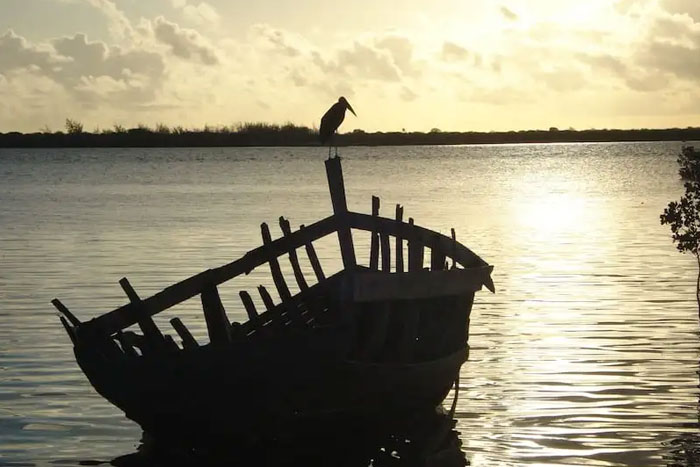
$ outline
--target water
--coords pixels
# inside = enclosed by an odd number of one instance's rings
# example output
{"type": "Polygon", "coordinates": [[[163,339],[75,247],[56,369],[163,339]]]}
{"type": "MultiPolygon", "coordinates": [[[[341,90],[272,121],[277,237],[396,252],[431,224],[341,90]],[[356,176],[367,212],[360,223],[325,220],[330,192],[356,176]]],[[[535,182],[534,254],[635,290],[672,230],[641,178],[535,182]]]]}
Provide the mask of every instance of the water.
{"type": "MultiPolygon", "coordinates": [[[[446,233],[454,226],[459,239],[493,265],[497,294],[479,292],[472,316],[470,361],[463,365],[457,423],[466,456],[473,466],[545,465],[690,465],[698,433],[698,364],[700,345],[694,290],[697,267],[692,256],[678,254],[658,216],[668,202],[682,193],[675,162],[681,143],[583,144],[342,149],[349,208],[369,213],[372,193],[382,197],[382,214],[392,217],[397,201],[418,224],[446,233]]],[[[292,225],[309,224],[331,212],[322,160],[323,148],[228,148],[220,149],[70,149],[0,150],[0,465],[75,465],[84,460],[108,460],[136,449],[141,430],[94,392],[74,362],[70,344],[48,302],[57,296],[84,320],[121,305],[127,301],[116,281],[125,275],[144,297],[208,267],[221,266],[260,244],[259,223],[266,220],[275,232],[279,214],[291,219],[292,225]]],[[[196,304],[176,310],[199,337],[206,333],[196,304]]],[[[232,290],[221,291],[231,319],[240,319],[245,315],[232,290]]],[[[332,247],[321,247],[319,253],[326,269],[341,267],[332,247]]],[[[240,286],[256,285],[268,274],[262,272],[240,279],[240,286]]]]}

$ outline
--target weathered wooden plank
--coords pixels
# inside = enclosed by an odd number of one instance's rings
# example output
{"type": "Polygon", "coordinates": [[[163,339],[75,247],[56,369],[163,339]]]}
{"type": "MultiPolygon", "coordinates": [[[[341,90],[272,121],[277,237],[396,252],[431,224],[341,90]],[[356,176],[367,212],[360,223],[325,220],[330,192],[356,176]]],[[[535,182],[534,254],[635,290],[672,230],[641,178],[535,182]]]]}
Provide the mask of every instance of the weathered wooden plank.
{"type": "Polygon", "coordinates": [[[209,337],[211,343],[215,345],[225,344],[231,342],[230,329],[230,323],[227,317],[216,286],[211,285],[203,290],[201,294],[201,300],[209,337]]]}
{"type": "Polygon", "coordinates": [[[451,228],[452,247],[451,252],[452,266],[451,266],[454,270],[456,267],[456,261],[455,259],[457,247],[456,232],[454,228],[451,228]]]}
{"type": "MultiPolygon", "coordinates": [[[[379,262],[379,234],[376,230],[372,230],[370,234],[371,235],[370,250],[370,256],[369,267],[374,270],[378,270],[379,262]]],[[[379,214],[380,204],[380,198],[376,196],[372,196],[372,216],[376,218],[379,214]]]]}
{"type": "MultiPolygon", "coordinates": [[[[408,242],[408,267],[409,271],[417,271],[423,269],[424,255],[424,245],[420,241],[416,240],[412,240],[408,242]]],[[[413,226],[414,222],[413,218],[409,218],[409,225],[413,226]]]]}
{"type": "Polygon", "coordinates": [[[389,235],[385,233],[380,233],[381,255],[382,263],[381,267],[383,272],[391,272],[391,253],[390,246],[389,235]]]}
{"type": "Polygon", "coordinates": [[[55,298],[51,302],[56,309],[63,315],[67,318],[71,325],[75,327],[79,326],[81,323],[79,319],[72,314],[69,310],[59,299],[55,298]]]}
{"type": "Polygon", "coordinates": [[[241,299],[248,317],[248,319],[254,326],[259,325],[259,321],[260,319],[259,314],[250,295],[247,291],[240,291],[239,296],[241,299]]]}
{"type": "MultiPolygon", "coordinates": [[[[291,321],[292,317],[291,315],[283,315],[282,306],[277,306],[272,298],[270,294],[264,286],[258,286],[258,290],[266,310],[266,316],[270,321],[273,327],[278,329],[282,328],[286,325],[287,321],[291,321]]],[[[291,301],[287,303],[291,305],[291,301]]]]}
{"type": "Polygon", "coordinates": [[[460,295],[480,290],[484,282],[484,277],[489,276],[493,268],[491,265],[477,268],[444,270],[440,271],[429,271],[425,270],[392,274],[386,274],[379,272],[365,272],[355,274],[353,278],[353,297],[356,302],[365,302],[387,300],[410,300],[455,295],[460,295]]]}
{"type": "MultiPolygon", "coordinates": [[[[396,272],[404,272],[403,249],[403,238],[398,234],[395,238],[396,258],[396,272]]],[[[396,223],[403,223],[403,207],[397,203],[396,208],[396,223]]]]}
{"type": "MultiPolygon", "coordinates": [[[[308,289],[308,285],[301,269],[296,249],[289,250],[289,259],[299,290],[304,290],[308,289]]],[[[289,237],[292,234],[289,221],[284,218],[285,217],[280,217],[279,220],[280,227],[285,237],[289,237]]]]}
{"type": "MultiPolygon", "coordinates": [[[[321,265],[318,257],[312,242],[308,242],[303,246],[305,246],[305,250],[308,257],[317,280],[317,282],[323,282],[326,278],[321,265]]],[[[306,226],[302,225],[300,227],[300,231],[304,230],[306,226]]]]}
{"type": "Polygon", "coordinates": [[[446,257],[445,250],[439,246],[437,241],[433,241],[431,247],[430,253],[431,253],[430,259],[431,263],[431,270],[434,271],[445,270],[445,261],[446,257]]]}
{"type": "Polygon", "coordinates": [[[199,347],[199,344],[189,330],[180,319],[176,317],[170,320],[171,324],[179,336],[182,342],[183,348],[187,349],[199,347]]]}
{"type": "MultiPolygon", "coordinates": [[[[215,269],[207,270],[170,286],[148,298],[142,300],[143,311],[150,316],[154,315],[177,304],[200,294],[204,287],[212,283],[217,285],[227,281],[241,274],[246,274],[255,268],[267,262],[270,255],[281,255],[293,248],[297,248],[336,231],[337,219],[333,215],[306,227],[301,231],[294,232],[292,236],[275,240],[269,245],[264,245],[250,251],[240,259],[215,269]]],[[[121,329],[126,328],[136,323],[140,316],[140,306],[130,303],[84,323],[85,329],[81,330],[80,334],[110,335],[121,329]]]]}
{"type": "MultiPolygon", "coordinates": [[[[287,301],[291,298],[291,294],[285,280],[276,256],[271,255],[268,262],[269,262],[270,269],[274,284],[280,297],[283,302],[287,301]]],[[[264,245],[270,245],[272,242],[270,231],[266,223],[261,223],[261,231],[264,245]]]]}
{"type": "MultiPolygon", "coordinates": [[[[398,349],[398,357],[400,362],[405,363],[409,363],[413,361],[417,343],[417,339],[420,323],[420,315],[421,311],[419,303],[414,300],[410,300],[405,302],[402,318],[403,327],[398,349]]],[[[418,241],[414,240],[408,242],[408,268],[409,272],[422,271],[424,258],[424,246],[418,241]]],[[[415,224],[413,218],[409,218],[409,225],[415,224]]]]}
{"type": "Polygon", "coordinates": [[[347,222],[347,215],[348,211],[345,192],[344,183],[340,158],[333,158],[325,161],[326,170],[334,216],[338,218],[337,232],[344,268],[349,271],[355,270],[356,260],[351,230],[347,222]]]}
{"type": "Polygon", "coordinates": [[[133,303],[140,307],[140,316],[137,322],[144,336],[153,349],[156,349],[163,346],[163,335],[153,320],[148,314],[144,312],[141,299],[131,285],[126,277],[124,277],[118,281],[120,285],[128,297],[131,303],[133,303]]]}

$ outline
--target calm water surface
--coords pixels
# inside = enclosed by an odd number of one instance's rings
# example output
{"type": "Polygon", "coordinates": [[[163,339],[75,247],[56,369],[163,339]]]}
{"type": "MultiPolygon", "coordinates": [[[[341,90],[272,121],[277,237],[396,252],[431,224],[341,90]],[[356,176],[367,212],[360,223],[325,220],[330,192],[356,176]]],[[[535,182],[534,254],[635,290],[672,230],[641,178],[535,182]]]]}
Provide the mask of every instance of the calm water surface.
{"type": "MultiPolygon", "coordinates": [[[[649,143],[379,148],[342,149],[350,209],[369,212],[372,193],[381,196],[384,215],[391,216],[398,201],[418,224],[444,232],[455,226],[459,239],[493,265],[497,294],[479,292],[472,316],[470,361],[463,365],[457,418],[464,451],[473,466],[542,465],[690,465],[698,429],[698,364],[700,345],[694,292],[696,265],[692,257],[678,254],[658,216],[666,204],[683,192],[674,163],[681,143],[649,143]]],[[[331,213],[321,148],[89,149],[0,150],[0,465],[73,465],[83,460],[108,460],[136,449],[141,430],[94,392],[74,362],[71,346],[49,302],[57,296],[84,320],[125,303],[118,280],[125,275],[144,297],[199,271],[228,262],[260,244],[259,223],[266,220],[273,228],[282,214],[294,224],[308,224],[331,213]]],[[[204,341],[205,327],[196,302],[175,310],[204,341]]],[[[233,286],[221,292],[231,319],[244,318],[233,286]]],[[[320,256],[326,270],[341,267],[333,247],[320,245],[320,256]]],[[[255,272],[234,285],[253,286],[268,278],[266,271],[255,272]]]]}

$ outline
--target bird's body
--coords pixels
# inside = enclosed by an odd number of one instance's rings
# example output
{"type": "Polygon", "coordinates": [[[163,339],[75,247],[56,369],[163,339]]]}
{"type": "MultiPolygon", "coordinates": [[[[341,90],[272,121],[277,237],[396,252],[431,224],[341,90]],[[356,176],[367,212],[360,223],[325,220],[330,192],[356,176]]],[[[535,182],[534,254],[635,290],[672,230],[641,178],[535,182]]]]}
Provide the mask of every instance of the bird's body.
{"type": "MultiPolygon", "coordinates": [[[[356,115],[352,107],[344,97],[340,97],[338,101],[330,107],[328,111],[322,116],[319,131],[319,137],[322,144],[329,143],[329,158],[334,135],[341,124],[344,121],[346,109],[349,109],[356,117],[356,115]]],[[[336,147],[336,157],[337,155],[337,145],[336,147]]]]}

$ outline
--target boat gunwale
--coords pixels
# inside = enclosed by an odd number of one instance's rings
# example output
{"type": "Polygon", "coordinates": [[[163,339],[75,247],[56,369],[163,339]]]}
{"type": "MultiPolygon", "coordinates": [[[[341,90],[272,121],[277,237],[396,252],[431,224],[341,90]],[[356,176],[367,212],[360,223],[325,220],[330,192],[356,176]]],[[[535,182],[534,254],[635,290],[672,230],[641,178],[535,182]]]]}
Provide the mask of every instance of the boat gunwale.
{"type": "MultiPolygon", "coordinates": [[[[353,229],[374,232],[381,232],[387,235],[399,237],[406,241],[416,241],[429,248],[443,251],[446,256],[467,269],[486,267],[493,267],[464,245],[445,235],[417,225],[388,218],[349,211],[340,215],[334,214],[266,244],[251,250],[237,260],[213,269],[208,269],[167,287],[161,291],[138,302],[131,302],[90,320],[81,323],[77,328],[79,335],[110,336],[135,324],[145,316],[151,317],[199,294],[207,287],[217,286],[242,274],[247,274],[254,269],[307,244],[336,232],[344,225],[353,229]]],[[[484,285],[493,292],[495,290],[489,274],[484,274],[484,285]]]]}

